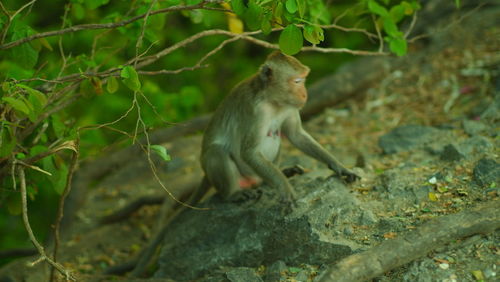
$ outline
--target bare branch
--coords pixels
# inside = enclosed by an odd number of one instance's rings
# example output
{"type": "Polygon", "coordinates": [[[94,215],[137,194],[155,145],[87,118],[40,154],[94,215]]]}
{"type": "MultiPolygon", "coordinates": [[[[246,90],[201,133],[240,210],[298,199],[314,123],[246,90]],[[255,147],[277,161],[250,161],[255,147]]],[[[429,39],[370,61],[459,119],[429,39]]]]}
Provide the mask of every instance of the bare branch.
{"type": "Polygon", "coordinates": [[[8,49],[37,39],[54,36],[86,30],[109,29],[114,29],[120,27],[125,26],[136,21],[144,18],[148,15],[153,15],[178,11],[192,10],[199,9],[222,11],[226,12],[229,10],[217,8],[205,7],[206,2],[202,2],[196,5],[184,6],[175,6],[157,10],[150,13],[146,13],[133,17],[129,19],[114,23],[96,24],[87,24],[77,25],[64,29],[45,32],[40,33],[14,41],[4,44],[0,45],[0,50],[4,49],[8,49]]]}
{"type": "MultiPolygon", "coordinates": [[[[22,214],[23,222],[28,233],[30,239],[40,255],[40,258],[30,265],[34,265],[42,261],[46,261],[53,267],[59,271],[67,280],[76,281],[69,271],[65,269],[62,265],[54,261],[49,257],[47,255],[43,247],[37,240],[33,232],[29,222],[27,204],[27,195],[26,182],[24,170],[20,165],[18,168],[18,175],[20,179],[22,208],[22,214]]],[[[17,165],[14,161],[13,166],[17,165]]]]}
{"type": "Polygon", "coordinates": [[[10,28],[10,23],[11,25],[13,19],[26,8],[31,6],[32,5],[37,1],[35,0],[33,0],[24,5],[19,9],[11,16],[10,16],[8,12],[5,8],[1,2],[0,1],[1,8],[4,14],[8,17],[7,22],[2,30],[1,34],[1,38],[0,43],[3,43],[4,41],[9,28],[10,28]]]}
{"type": "MultiPolygon", "coordinates": [[[[58,208],[56,222],[54,228],[54,236],[55,242],[54,240],[53,258],[54,262],[57,262],[57,258],[60,241],[60,227],[62,219],[64,215],[64,205],[65,201],[71,190],[71,185],[74,172],[76,168],[77,163],[79,156],[79,137],[76,138],[75,145],[75,150],[72,157],[71,162],[66,180],[66,184],[63,193],[60,198],[58,208]]],[[[55,272],[56,268],[54,266],[51,271],[50,277],[50,281],[54,281],[55,277],[55,272]]]]}

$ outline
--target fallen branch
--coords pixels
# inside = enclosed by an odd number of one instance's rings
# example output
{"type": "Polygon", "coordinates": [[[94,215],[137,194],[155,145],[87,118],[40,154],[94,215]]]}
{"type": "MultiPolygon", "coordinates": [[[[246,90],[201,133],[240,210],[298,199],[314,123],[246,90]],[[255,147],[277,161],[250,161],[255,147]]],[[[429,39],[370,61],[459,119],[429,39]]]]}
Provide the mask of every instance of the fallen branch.
{"type": "Polygon", "coordinates": [[[472,209],[460,212],[455,214],[439,217],[424,224],[415,230],[406,233],[395,239],[387,241],[365,252],[355,254],[343,259],[339,262],[329,268],[321,277],[319,281],[323,282],[328,281],[345,282],[362,281],[366,281],[381,275],[386,272],[419,258],[449,242],[471,236],[475,234],[486,234],[494,231],[500,227],[500,213],[498,212],[500,204],[500,200],[493,200],[472,209]]]}

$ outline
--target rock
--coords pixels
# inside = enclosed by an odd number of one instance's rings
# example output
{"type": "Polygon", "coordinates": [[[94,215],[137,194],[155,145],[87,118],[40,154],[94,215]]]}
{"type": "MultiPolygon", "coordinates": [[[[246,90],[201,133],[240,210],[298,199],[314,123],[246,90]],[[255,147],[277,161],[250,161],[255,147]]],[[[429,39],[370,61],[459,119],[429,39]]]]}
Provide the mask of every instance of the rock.
{"type": "Polygon", "coordinates": [[[295,277],[295,280],[299,282],[307,282],[309,278],[309,273],[307,272],[309,271],[304,270],[300,271],[295,277]]]}
{"type": "MultiPolygon", "coordinates": [[[[273,263],[280,260],[289,265],[309,264],[314,265],[329,263],[351,254],[356,243],[349,244],[349,240],[335,241],[320,240],[320,234],[332,234],[343,231],[343,225],[354,217],[353,213],[361,209],[353,196],[349,196],[349,191],[339,180],[331,179],[321,182],[313,182],[296,187],[300,199],[291,214],[288,205],[280,204],[277,196],[267,187],[262,187],[263,192],[261,198],[253,202],[238,204],[224,202],[216,196],[200,206],[209,208],[209,210],[186,210],[171,225],[159,258],[159,268],[155,274],[155,278],[172,278],[178,280],[193,280],[223,266],[240,267],[256,267],[273,263]],[[326,228],[336,211],[339,223],[326,228]],[[301,188],[308,191],[300,191],[301,188]]],[[[307,177],[307,174],[294,177],[296,178],[307,177]]]]}
{"type": "Polygon", "coordinates": [[[362,225],[370,225],[374,224],[378,222],[377,218],[373,213],[372,211],[368,210],[364,210],[359,218],[359,224],[362,225]]]}
{"type": "Polygon", "coordinates": [[[434,135],[440,130],[434,128],[425,126],[417,125],[405,125],[394,129],[390,132],[380,137],[379,141],[379,145],[385,153],[391,154],[392,153],[396,153],[411,150],[415,148],[420,147],[433,140],[434,135]]]}
{"type": "Polygon", "coordinates": [[[462,122],[462,126],[465,132],[471,136],[476,135],[487,130],[488,128],[489,127],[485,124],[479,121],[471,120],[465,120],[462,122]]]}
{"type": "Polygon", "coordinates": [[[479,153],[483,153],[483,154],[490,150],[494,147],[488,139],[482,136],[474,136],[467,139],[459,145],[459,151],[464,153],[467,156],[473,155],[479,153]]]}
{"type": "Polygon", "coordinates": [[[495,161],[491,159],[484,158],[479,160],[473,170],[473,178],[476,183],[481,186],[488,186],[495,182],[496,187],[498,187],[500,183],[500,164],[495,161]]]}
{"type": "Polygon", "coordinates": [[[264,281],[269,282],[280,281],[281,276],[282,278],[282,273],[283,273],[287,270],[287,266],[283,261],[279,260],[272,264],[267,268],[266,273],[264,277],[264,281]]]}
{"type": "Polygon", "coordinates": [[[238,268],[234,268],[226,272],[226,276],[229,281],[234,282],[262,282],[263,280],[257,274],[254,269],[245,267],[240,267],[238,268]]]}
{"type": "Polygon", "coordinates": [[[464,156],[454,145],[450,144],[446,145],[440,155],[441,160],[445,161],[449,161],[451,162],[460,160],[464,158],[464,156]]]}

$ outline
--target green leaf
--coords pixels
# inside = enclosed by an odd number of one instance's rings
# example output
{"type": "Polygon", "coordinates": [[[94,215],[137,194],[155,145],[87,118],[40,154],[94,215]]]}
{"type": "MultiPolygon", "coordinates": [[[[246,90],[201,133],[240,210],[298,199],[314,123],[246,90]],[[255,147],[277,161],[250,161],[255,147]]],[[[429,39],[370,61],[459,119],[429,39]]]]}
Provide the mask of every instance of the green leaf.
{"type": "Polygon", "coordinates": [[[26,91],[29,95],[29,99],[30,103],[34,105],[34,109],[39,112],[43,109],[47,103],[47,98],[44,93],[41,92],[26,85],[20,84],[15,85],[17,86],[26,90],[26,91]]]}
{"type": "Polygon", "coordinates": [[[304,38],[308,41],[313,44],[318,44],[322,41],[324,40],[324,32],[322,28],[318,26],[314,25],[305,25],[303,32],[304,38]]]}
{"type": "Polygon", "coordinates": [[[288,12],[290,12],[292,14],[296,13],[298,10],[298,8],[296,0],[287,0],[285,4],[285,6],[288,12]]]}
{"type": "Polygon", "coordinates": [[[403,4],[398,5],[394,6],[390,9],[390,13],[391,17],[395,23],[397,23],[402,20],[405,15],[405,10],[406,10],[403,4]]]}
{"type": "Polygon", "coordinates": [[[392,37],[400,37],[402,34],[402,32],[400,32],[396,24],[392,18],[390,17],[383,17],[383,28],[386,33],[392,37]]]}
{"type": "Polygon", "coordinates": [[[122,70],[120,75],[123,79],[122,82],[130,89],[134,91],[139,91],[141,87],[141,84],[136,71],[132,66],[125,66],[122,70]]]}
{"type": "Polygon", "coordinates": [[[165,161],[170,161],[171,159],[171,158],[166,149],[166,148],[160,145],[151,145],[150,148],[153,151],[158,155],[165,161]]]}
{"type": "MultiPolygon", "coordinates": [[[[38,60],[38,51],[35,50],[32,45],[28,42],[11,49],[12,59],[16,61],[20,65],[24,68],[28,69],[33,68],[36,64],[38,60]]],[[[13,41],[24,38],[32,34],[33,34],[32,30],[27,26],[20,24],[16,24],[16,27],[12,30],[14,30],[11,40],[13,41]]]]}
{"type": "Polygon", "coordinates": [[[12,195],[8,197],[8,199],[6,203],[8,212],[12,215],[19,215],[22,213],[21,194],[19,193],[13,193],[12,195]]]}
{"type": "Polygon", "coordinates": [[[42,159],[42,169],[50,173],[52,176],[46,176],[52,184],[53,188],[58,194],[62,194],[66,185],[66,179],[68,172],[68,168],[63,159],[56,155],[51,155],[42,159]]]}
{"type": "Polygon", "coordinates": [[[9,156],[15,147],[16,143],[16,139],[14,135],[13,136],[11,127],[7,126],[4,126],[0,128],[0,157],[5,157],[9,156]]]}
{"type": "Polygon", "coordinates": [[[279,38],[279,42],[280,50],[284,53],[290,55],[295,54],[299,52],[303,45],[303,40],[302,33],[298,27],[292,24],[286,27],[281,33],[279,38]]]}
{"type": "Polygon", "coordinates": [[[16,110],[21,112],[27,115],[29,114],[30,110],[28,106],[23,100],[19,100],[11,97],[3,97],[2,100],[6,102],[13,108],[16,110]]]}
{"type": "Polygon", "coordinates": [[[76,19],[81,20],[85,17],[85,11],[84,7],[80,4],[78,3],[74,3],[72,6],[72,11],[71,9],[72,14],[76,19]]]}
{"type": "Polygon", "coordinates": [[[232,10],[234,11],[236,15],[241,16],[244,14],[247,8],[245,4],[243,3],[246,1],[242,0],[232,0],[231,3],[232,10]]]}
{"type": "Polygon", "coordinates": [[[261,24],[261,29],[264,35],[267,35],[271,33],[272,29],[272,14],[270,13],[264,15],[261,24]]]}
{"type": "Polygon", "coordinates": [[[253,1],[249,1],[248,8],[245,12],[244,16],[245,22],[247,26],[250,30],[258,30],[261,26],[262,12],[262,8],[253,1]]]}
{"type": "Polygon", "coordinates": [[[116,77],[112,76],[108,78],[106,88],[109,93],[113,93],[117,91],[119,87],[118,81],[117,81],[116,77]]]}
{"type": "Polygon", "coordinates": [[[283,18],[284,9],[283,5],[280,1],[276,6],[275,10],[274,11],[274,17],[275,19],[278,24],[282,24],[283,23],[282,16],[283,18]]]}
{"type": "Polygon", "coordinates": [[[303,18],[305,13],[306,7],[306,0],[296,0],[297,2],[297,4],[299,12],[300,18],[303,18]]]}
{"type": "Polygon", "coordinates": [[[455,0],[455,4],[457,9],[460,8],[461,2],[460,0],[455,0]]]}
{"type": "Polygon", "coordinates": [[[54,115],[51,115],[50,123],[53,131],[56,137],[59,138],[63,138],[66,132],[66,127],[64,123],[61,120],[60,116],[56,114],[52,114],[54,115]]]}
{"type": "Polygon", "coordinates": [[[386,8],[380,5],[374,0],[368,0],[368,8],[371,12],[380,16],[388,16],[388,12],[386,8]]]}
{"type": "Polygon", "coordinates": [[[189,5],[196,5],[202,2],[204,0],[186,0],[186,4],[189,5]]]}
{"type": "Polygon", "coordinates": [[[390,50],[394,53],[399,56],[402,56],[406,54],[407,52],[407,43],[405,39],[401,37],[392,37],[388,39],[386,37],[386,39],[389,43],[390,50]]]}
{"type": "Polygon", "coordinates": [[[92,10],[104,5],[108,3],[110,1],[108,0],[86,0],[84,2],[87,7],[92,10]]]}
{"type": "Polygon", "coordinates": [[[325,24],[329,24],[331,21],[331,16],[329,12],[327,7],[324,5],[323,1],[313,1],[315,2],[308,1],[310,12],[312,19],[313,17],[312,22],[317,22],[325,24]]]}

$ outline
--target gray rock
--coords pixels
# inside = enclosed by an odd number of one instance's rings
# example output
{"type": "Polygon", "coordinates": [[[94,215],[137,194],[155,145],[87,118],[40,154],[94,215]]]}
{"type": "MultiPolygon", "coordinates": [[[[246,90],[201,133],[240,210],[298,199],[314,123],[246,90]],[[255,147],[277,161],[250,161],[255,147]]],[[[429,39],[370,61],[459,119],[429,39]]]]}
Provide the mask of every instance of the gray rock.
{"type": "Polygon", "coordinates": [[[307,272],[309,271],[304,270],[300,271],[295,277],[295,280],[299,282],[307,282],[309,278],[309,273],[307,272]]]}
{"type": "MultiPolygon", "coordinates": [[[[296,191],[303,195],[291,214],[289,206],[278,203],[277,198],[268,187],[262,187],[265,191],[260,199],[252,203],[237,204],[224,202],[217,197],[212,197],[204,206],[210,209],[205,211],[193,210],[186,210],[171,225],[160,255],[158,271],[154,274],[156,278],[173,278],[177,280],[190,280],[195,279],[223,266],[240,267],[257,267],[261,265],[268,265],[281,259],[288,265],[312,264],[313,265],[329,263],[353,253],[347,239],[340,242],[329,242],[320,240],[317,232],[332,234],[332,229],[317,230],[322,226],[326,226],[324,222],[320,224],[321,218],[310,221],[309,216],[314,216],[316,210],[330,211],[330,215],[324,219],[330,218],[334,210],[342,209],[344,215],[348,214],[340,195],[348,194],[347,189],[337,180],[328,180],[316,185],[311,191],[309,187],[301,187],[309,191],[296,191]]],[[[356,206],[353,210],[360,208],[356,206]]]]}
{"type": "Polygon", "coordinates": [[[440,155],[441,160],[445,161],[449,161],[451,162],[460,160],[464,158],[464,156],[454,145],[450,144],[446,145],[440,155]]]}
{"type": "Polygon", "coordinates": [[[479,121],[471,120],[465,120],[462,122],[462,126],[465,132],[471,136],[476,135],[487,130],[488,128],[489,127],[485,124],[479,121]]]}
{"type": "Polygon", "coordinates": [[[467,139],[459,145],[459,151],[464,153],[466,156],[470,157],[471,155],[480,154],[484,154],[491,150],[494,147],[488,139],[482,136],[474,136],[467,139]]]}
{"type": "Polygon", "coordinates": [[[245,267],[240,267],[238,268],[234,268],[226,272],[226,276],[229,281],[234,282],[262,282],[263,280],[257,274],[254,269],[245,267]]]}
{"type": "Polygon", "coordinates": [[[282,274],[283,273],[287,270],[287,266],[283,261],[279,260],[272,264],[267,268],[266,273],[264,277],[264,281],[269,282],[271,282],[280,281],[282,274]]]}
{"type": "Polygon", "coordinates": [[[473,170],[473,178],[476,183],[481,186],[489,186],[494,182],[498,188],[500,182],[500,164],[495,161],[495,160],[484,158],[479,160],[473,170]]]}
{"type": "Polygon", "coordinates": [[[440,130],[430,127],[418,125],[405,125],[394,129],[390,132],[380,137],[379,141],[379,145],[385,153],[391,154],[414,149],[423,146],[427,143],[433,140],[434,135],[440,130]]]}
{"type": "Polygon", "coordinates": [[[377,218],[373,213],[372,211],[368,210],[363,210],[360,217],[359,218],[359,224],[362,225],[370,225],[374,224],[378,222],[377,218]]]}

